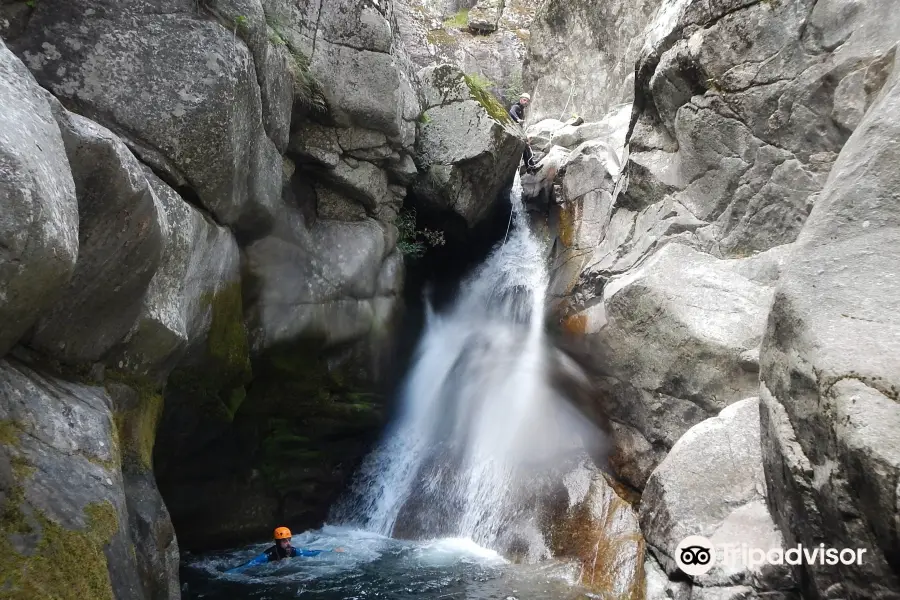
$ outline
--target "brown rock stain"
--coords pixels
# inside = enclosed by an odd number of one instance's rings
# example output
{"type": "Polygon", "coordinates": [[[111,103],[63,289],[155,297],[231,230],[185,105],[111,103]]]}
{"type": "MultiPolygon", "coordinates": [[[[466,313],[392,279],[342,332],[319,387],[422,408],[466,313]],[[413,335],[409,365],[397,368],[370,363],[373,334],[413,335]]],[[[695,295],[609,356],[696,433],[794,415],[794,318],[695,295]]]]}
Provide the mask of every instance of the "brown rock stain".
{"type": "Polygon", "coordinates": [[[581,564],[579,583],[602,596],[624,600],[645,600],[645,583],[644,564],[645,544],[632,507],[609,487],[603,478],[594,480],[586,497],[578,504],[568,509],[563,517],[556,519],[550,538],[554,555],[572,557],[581,564]]]}
{"type": "Polygon", "coordinates": [[[563,318],[562,323],[562,327],[565,332],[571,334],[585,335],[587,330],[587,316],[583,314],[573,314],[563,318]]]}

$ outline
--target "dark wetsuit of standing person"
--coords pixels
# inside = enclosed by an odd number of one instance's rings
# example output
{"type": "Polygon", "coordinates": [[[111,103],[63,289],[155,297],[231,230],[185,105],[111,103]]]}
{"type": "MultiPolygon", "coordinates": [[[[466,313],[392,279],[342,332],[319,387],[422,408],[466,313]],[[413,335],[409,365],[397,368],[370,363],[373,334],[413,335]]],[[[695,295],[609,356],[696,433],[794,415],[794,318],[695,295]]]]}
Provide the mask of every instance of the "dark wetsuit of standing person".
{"type": "Polygon", "coordinates": [[[517,103],[512,105],[509,111],[509,116],[515,123],[524,125],[525,113],[525,109],[530,101],[530,95],[527,93],[523,93],[517,103]]]}

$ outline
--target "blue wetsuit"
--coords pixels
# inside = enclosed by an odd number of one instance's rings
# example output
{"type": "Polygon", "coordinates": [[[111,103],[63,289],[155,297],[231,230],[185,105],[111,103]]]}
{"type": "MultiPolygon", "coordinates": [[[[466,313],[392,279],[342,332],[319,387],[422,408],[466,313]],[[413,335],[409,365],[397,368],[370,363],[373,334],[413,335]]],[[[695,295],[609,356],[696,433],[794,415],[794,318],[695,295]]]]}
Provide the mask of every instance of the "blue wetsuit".
{"type": "Polygon", "coordinates": [[[313,557],[328,551],[322,550],[312,550],[292,547],[285,551],[277,546],[273,546],[264,552],[242,566],[231,569],[226,572],[231,573],[238,572],[247,568],[281,560],[285,558],[298,557],[313,557]]]}

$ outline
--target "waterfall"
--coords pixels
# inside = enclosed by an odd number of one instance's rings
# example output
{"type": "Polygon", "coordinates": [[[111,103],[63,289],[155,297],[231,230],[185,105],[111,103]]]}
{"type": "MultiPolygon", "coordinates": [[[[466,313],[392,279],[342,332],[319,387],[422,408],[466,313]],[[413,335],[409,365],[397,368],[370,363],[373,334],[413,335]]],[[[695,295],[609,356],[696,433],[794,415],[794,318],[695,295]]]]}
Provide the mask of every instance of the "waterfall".
{"type": "Polygon", "coordinates": [[[402,390],[401,409],[382,441],[364,463],[350,494],[333,510],[331,520],[387,535],[418,538],[462,537],[501,551],[515,550],[535,559],[549,555],[535,515],[534,496],[543,476],[560,450],[573,445],[574,428],[566,424],[567,413],[549,384],[544,322],[544,305],[548,279],[545,250],[529,229],[518,174],[511,193],[512,216],[507,236],[479,268],[463,282],[454,305],[442,315],[428,309],[426,322],[413,365],[402,390]]]}

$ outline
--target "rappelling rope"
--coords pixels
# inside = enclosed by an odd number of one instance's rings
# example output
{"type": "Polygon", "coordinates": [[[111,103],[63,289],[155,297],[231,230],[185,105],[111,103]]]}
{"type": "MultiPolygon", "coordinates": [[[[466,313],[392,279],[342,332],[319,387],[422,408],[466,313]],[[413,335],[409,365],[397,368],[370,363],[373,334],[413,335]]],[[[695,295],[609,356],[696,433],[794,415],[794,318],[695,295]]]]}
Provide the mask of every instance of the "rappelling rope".
{"type": "Polygon", "coordinates": [[[511,224],[511,220],[513,215],[514,210],[512,206],[511,206],[509,219],[505,237],[502,245],[505,246],[505,244],[507,240],[511,224]]]}
{"type": "Polygon", "coordinates": [[[572,80],[572,79],[567,76],[563,76],[568,80],[570,84],[570,93],[567,99],[567,101],[560,116],[559,121],[563,121],[563,117],[564,117],[568,108],[570,102],[575,91],[575,85],[572,80]]]}
{"type": "MultiPolygon", "coordinates": [[[[511,226],[511,222],[514,211],[514,206],[512,206],[512,202],[510,202],[511,206],[510,207],[510,214],[509,218],[506,232],[503,243],[501,246],[505,246],[508,238],[508,234],[511,226]]],[[[520,168],[524,161],[524,158],[520,158],[520,162],[517,165],[517,170],[520,168]]],[[[510,196],[512,195],[510,192],[510,196]]]]}

